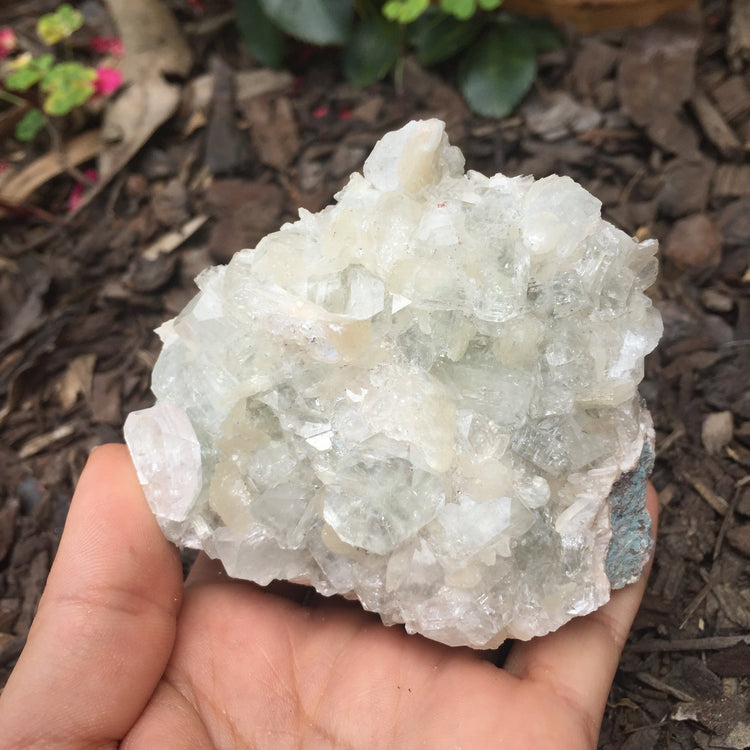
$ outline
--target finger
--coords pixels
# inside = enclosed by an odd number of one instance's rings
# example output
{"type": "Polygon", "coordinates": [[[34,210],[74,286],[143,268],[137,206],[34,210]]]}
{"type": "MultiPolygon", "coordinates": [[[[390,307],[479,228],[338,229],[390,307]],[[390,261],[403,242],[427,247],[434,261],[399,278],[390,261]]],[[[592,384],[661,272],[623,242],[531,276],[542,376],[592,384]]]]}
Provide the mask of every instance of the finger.
{"type": "MultiPolygon", "coordinates": [[[[605,705],[623,647],[644,594],[650,565],[650,561],[639,581],[614,592],[608,604],[588,615],[571,621],[555,632],[543,637],[514,644],[503,667],[517,677],[536,684],[544,690],[552,690],[554,694],[578,712],[595,746],[605,705]]],[[[650,484],[647,494],[647,507],[651,516],[654,536],[657,522],[657,494],[650,484]]]]}
{"type": "Polygon", "coordinates": [[[124,736],[143,709],[162,674],[172,648],[182,589],[181,566],[177,550],[166,541],[147,505],[125,446],[111,445],[97,449],[90,458],[73,497],[61,543],[24,650],[0,700],[0,734],[11,747],[44,746],[73,749],[106,746],[124,736]]]}

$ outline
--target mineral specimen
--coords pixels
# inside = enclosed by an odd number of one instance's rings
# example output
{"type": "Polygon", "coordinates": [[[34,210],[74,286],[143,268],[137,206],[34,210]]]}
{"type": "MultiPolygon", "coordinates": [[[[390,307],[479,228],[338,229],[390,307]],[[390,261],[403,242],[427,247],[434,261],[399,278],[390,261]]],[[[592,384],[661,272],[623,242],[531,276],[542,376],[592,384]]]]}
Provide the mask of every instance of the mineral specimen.
{"type": "Polygon", "coordinates": [[[165,346],[152,373],[157,405],[129,416],[124,432],[148,500],[167,538],[221,559],[230,575],[265,584],[276,578],[308,583],[324,594],[354,597],[383,619],[447,644],[491,648],[507,637],[526,639],[544,633],[607,602],[612,587],[636,579],[650,551],[649,523],[643,507],[645,476],[650,466],[653,429],[637,393],[645,354],[656,346],[662,320],[643,291],[656,278],[655,242],[638,243],[600,218],[600,202],[568,177],[512,178],[465,173],[462,153],[448,143],[443,123],[429,119],[386,135],[330,207],[315,215],[301,209],[299,220],[197,277],[200,292],[178,316],[158,329],[165,346]]]}

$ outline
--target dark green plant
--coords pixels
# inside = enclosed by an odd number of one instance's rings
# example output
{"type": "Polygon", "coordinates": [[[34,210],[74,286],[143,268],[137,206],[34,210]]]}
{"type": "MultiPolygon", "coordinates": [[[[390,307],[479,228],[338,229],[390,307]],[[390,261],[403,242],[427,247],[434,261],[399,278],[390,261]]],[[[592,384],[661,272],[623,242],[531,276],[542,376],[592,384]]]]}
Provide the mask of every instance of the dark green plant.
{"type": "Polygon", "coordinates": [[[561,36],[550,24],[507,13],[500,8],[502,0],[236,0],[238,28],[252,55],[263,65],[278,67],[285,58],[288,37],[319,46],[339,46],[342,50],[342,69],[348,81],[361,88],[397,69],[407,51],[413,51],[420,63],[430,66],[450,61],[454,62],[458,72],[458,86],[473,111],[481,115],[503,117],[511,112],[531,87],[537,73],[537,53],[559,47],[561,36]]]}

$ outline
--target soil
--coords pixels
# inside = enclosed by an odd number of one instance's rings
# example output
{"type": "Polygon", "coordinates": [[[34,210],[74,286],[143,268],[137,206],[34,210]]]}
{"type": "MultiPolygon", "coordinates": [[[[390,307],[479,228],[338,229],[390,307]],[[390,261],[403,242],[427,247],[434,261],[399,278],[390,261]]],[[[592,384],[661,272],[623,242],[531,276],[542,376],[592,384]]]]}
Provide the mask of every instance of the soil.
{"type": "MultiPolygon", "coordinates": [[[[294,59],[292,73],[259,80],[230,23],[209,24],[229,7],[224,1],[205,2],[203,15],[189,2],[169,4],[186,24],[196,56],[187,74],[169,76],[180,95],[180,106],[72,212],[81,170],[96,166],[94,159],[51,177],[20,202],[0,194],[0,358],[0,686],[4,683],[23,645],[61,534],[72,490],[92,447],[120,439],[125,414],[153,403],[148,379],[160,346],[152,329],[178,312],[194,293],[194,275],[295,217],[299,205],[313,211],[324,207],[382,134],[412,118],[441,117],[472,168],[487,173],[569,174],[602,200],[604,216],[631,234],[660,241],[661,274],[650,293],[664,318],[665,332],[658,350],[648,358],[642,389],[657,428],[657,457],[653,480],[659,492],[661,514],[656,556],[646,596],[623,655],[601,729],[600,748],[750,748],[750,160],[750,14],[746,3],[705,0],[702,6],[643,28],[580,35],[568,29],[565,49],[543,55],[535,88],[513,115],[499,122],[472,116],[454,87],[451,69],[429,73],[407,59],[398,89],[388,80],[357,92],[341,81],[334,55],[302,48],[294,59]],[[213,94],[204,74],[214,75],[213,94]]],[[[20,0],[0,8],[0,24],[27,25],[57,2],[20,0]]],[[[1,111],[2,159],[19,168],[60,145],[43,140],[32,148],[11,148],[1,111]]],[[[100,122],[94,119],[72,123],[59,135],[64,143],[100,122]]],[[[101,5],[89,5],[105,32],[112,27],[101,5]]]]}

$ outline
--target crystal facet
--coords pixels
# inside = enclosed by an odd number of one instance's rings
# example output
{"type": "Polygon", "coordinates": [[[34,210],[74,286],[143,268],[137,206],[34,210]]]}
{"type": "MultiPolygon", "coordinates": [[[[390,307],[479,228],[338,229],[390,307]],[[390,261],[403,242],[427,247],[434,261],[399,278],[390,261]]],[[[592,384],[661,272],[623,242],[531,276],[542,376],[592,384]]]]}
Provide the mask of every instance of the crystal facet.
{"type": "Polygon", "coordinates": [[[644,514],[644,483],[652,458],[653,428],[637,393],[645,356],[658,342],[662,322],[644,292],[655,276],[655,242],[638,243],[600,218],[600,202],[568,177],[512,178],[465,173],[461,151],[449,145],[442,122],[429,119],[387,134],[330,207],[315,215],[301,209],[299,220],[197,277],[200,292],[178,316],[158,329],[165,345],[152,374],[157,405],[129,416],[124,432],[148,501],[168,539],[221,559],[230,575],[266,584],[274,578],[309,583],[325,594],[355,597],[385,621],[451,645],[492,647],[507,637],[530,639],[606,603],[612,587],[637,579],[650,551],[648,516],[644,514]]]}

